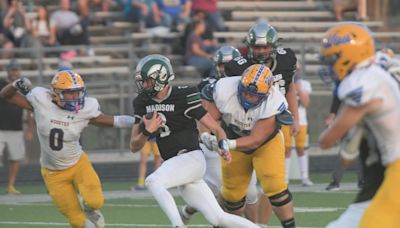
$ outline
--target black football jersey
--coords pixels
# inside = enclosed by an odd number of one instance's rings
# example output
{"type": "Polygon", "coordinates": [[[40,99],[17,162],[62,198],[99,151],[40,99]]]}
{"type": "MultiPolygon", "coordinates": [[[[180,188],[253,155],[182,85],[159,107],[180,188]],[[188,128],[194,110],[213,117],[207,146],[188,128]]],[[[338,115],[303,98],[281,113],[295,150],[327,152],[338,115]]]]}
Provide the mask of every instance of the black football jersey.
{"type": "MultiPolygon", "coordinates": [[[[296,69],[297,58],[296,58],[295,54],[292,49],[288,48],[277,48],[276,58],[272,61],[271,70],[274,76],[274,84],[285,96],[289,89],[289,85],[293,80],[293,76],[296,69]]],[[[238,57],[225,64],[224,69],[225,67],[225,74],[228,76],[239,76],[250,66],[256,64],[255,62],[251,61],[247,58],[243,57],[238,57]]]]}
{"type": "Polygon", "coordinates": [[[207,113],[201,104],[200,94],[196,87],[180,86],[173,86],[167,98],[160,102],[155,101],[144,93],[138,95],[133,102],[135,118],[136,123],[139,123],[144,115],[151,112],[158,112],[163,117],[164,125],[157,135],[157,142],[162,158],[166,160],[177,155],[179,152],[190,151],[199,149],[199,145],[197,125],[195,119],[199,120],[207,113]]]}

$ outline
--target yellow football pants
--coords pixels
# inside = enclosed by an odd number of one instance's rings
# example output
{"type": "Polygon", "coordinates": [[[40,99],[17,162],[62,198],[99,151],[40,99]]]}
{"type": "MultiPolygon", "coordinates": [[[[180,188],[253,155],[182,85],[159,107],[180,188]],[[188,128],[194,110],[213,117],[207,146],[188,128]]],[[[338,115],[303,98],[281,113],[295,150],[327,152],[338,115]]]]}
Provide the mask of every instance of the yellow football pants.
{"type": "Polygon", "coordinates": [[[146,155],[150,155],[150,153],[153,153],[154,156],[160,156],[160,153],[156,142],[154,142],[146,141],[146,142],[141,150],[141,154],[142,153],[146,155]]]}
{"type": "Polygon", "coordinates": [[[383,228],[395,228],[399,227],[400,221],[400,199],[399,195],[400,185],[400,159],[388,165],[386,169],[383,182],[377,192],[373,198],[369,207],[365,211],[360,224],[360,228],[374,228],[378,227],[383,228]]]}
{"type": "Polygon", "coordinates": [[[292,137],[290,134],[290,132],[291,126],[284,125],[281,129],[284,135],[284,139],[285,147],[288,148],[292,148],[293,146],[301,148],[308,146],[307,137],[308,137],[307,130],[307,126],[303,125],[304,126],[300,126],[300,130],[298,135],[294,138],[295,140],[295,145],[292,145],[292,137]]]}
{"type": "Polygon", "coordinates": [[[222,168],[223,185],[222,188],[222,197],[229,202],[238,202],[246,196],[249,184],[252,176],[253,168],[256,172],[256,176],[264,191],[268,197],[275,195],[282,192],[287,189],[287,185],[285,181],[285,153],[282,133],[278,133],[274,138],[259,148],[251,154],[247,154],[237,151],[231,151],[232,157],[231,163],[228,163],[221,158],[222,168]]]}
{"type": "Polygon", "coordinates": [[[85,215],[80,205],[77,193],[79,192],[87,206],[93,209],[98,209],[103,206],[104,200],[100,181],[98,176],[88,159],[87,155],[83,153],[79,161],[73,166],[64,170],[50,170],[42,167],[41,173],[49,193],[58,209],[63,215],[67,217],[72,227],[77,228],[82,228],[86,220],[85,215]]]}

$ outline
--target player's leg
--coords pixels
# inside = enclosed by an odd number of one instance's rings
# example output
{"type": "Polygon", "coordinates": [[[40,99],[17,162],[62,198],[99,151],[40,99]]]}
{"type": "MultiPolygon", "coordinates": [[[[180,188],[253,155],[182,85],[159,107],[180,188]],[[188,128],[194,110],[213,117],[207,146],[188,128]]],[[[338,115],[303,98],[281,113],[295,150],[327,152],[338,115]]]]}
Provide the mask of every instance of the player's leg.
{"type": "Polygon", "coordinates": [[[153,171],[157,169],[159,167],[160,167],[162,161],[159,149],[156,142],[151,142],[151,149],[153,153],[154,159],[154,166],[153,171]]]}
{"type": "Polygon", "coordinates": [[[219,205],[212,192],[207,185],[202,179],[193,182],[179,187],[179,189],[184,200],[190,205],[195,208],[204,215],[205,219],[209,222],[215,227],[240,228],[257,228],[258,226],[246,219],[242,217],[230,214],[223,211],[219,205]]]}
{"type": "Polygon", "coordinates": [[[195,150],[174,157],[164,161],[158,169],[147,177],[145,181],[145,184],[147,188],[152,194],[160,206],[171,222],[173,226],[182,226],[184,225],[173,197],[168,191],[169,188],[175,187],[189,183],[202,178],[204,174],[206,166],[203,154],[201,150],[195,150]]]}
{"type": "Polygon", "coordinates": [[[77,195],[77,191],[73,184],[73,177],[75,173],[76,169],[76,165],[68,169],[60,171],[55,171],[42,168],[41,173],[47,188],[48,192],[60,213],[67,217],[68,221],[72,227],[77,228],[81,228],[84,226],[86,218],[84,213],[80,205],[77,195]]]}
{"type": "Polygon", "coordinates": [[[292,137],[290,133],[291,129],[291,127],[286,125],[283,125],[281,129],[282,132],[284,137],[285,151],[285,168],[286,166],[285,175],[285,179],[288,184],[289,182],[290,164],[291,160],[292,142],[292,137]]]}
{"type": "Polygon", "coordinates": [[[399,227],[400,221],[399,213],[400,209],[400,198],[398,195],[398,191],[400,188],[400,160],[396,160],[398,161],[393,162],[386,167],[384,178],[383,182],[379,188],[376,194],[372,200],[370,206],[366,210],[361,220],[360,227],[364,228],[381,227],[386,227],[390,228],[399,227]]]}
{"type": "Polygon", "coordinates": [[[261,147],[254,153],[253,160],[253,165],[256,171],[257,177],[262,187],[264,192],[269,198],[274,211],[284,228],[289,227],[295,227],[294,214],[293,207],[292,196],[285,181],[285,162],[283,136],[278,133],[275,137],[261,147]]]}
{"type": "Polygon", "coordinates": [[[103,194],[100,180],[98,176],[90,162],[85,152],[81,157],[74,180],[74,183],[77,187],[83,199],[83,208],[87,218],[95,224],[97,228],[104,227],[105,223],[104,218],[100,210],[103,206],[104,202],[104,198],[103,194]]]}
{"type": "Polygon", "coordinates": [[[305,152],[305,148],[308,146],[307,139],[307,126],[303,125],[304,126],[301,126],[299,134],[295,137],[296,147],[296,149],[300,171],[303,186],[309,186],[313,185],[313,184],[309,178],[309,169],[308,156],[305,152]]]}
{"type": "Polygon", "coordinates": [[[6,144],[8,149],[9,161],[8,187],[7,192],[13,194],[20,194],[20,192],[19,191],[15,189],[15,184],[16,180],[19,170],[20,165],[20,161],[24,159],[25,155],[25,147],[23,131],[7,131],[7,133],[5,136],[6,144]]]}
{"type": "Polygon", "coordinates": [[[145,188],[145,180],[147,169],[147,164],[148,158],[150,154],[152,151],[152,147],[150,142],[148,140],[144,145],[140,152],[140,159],[139,164],[138,181],[137,185],[132,188],[132,190],[144,190],[145,188]]]}
{"type": "Polygon", "coordinates": [[[349,205],[349,206],[343,214],[336,220],[329,223],[326,228],[344,228],[342,227],[351,228],[358,228],[362,216],[365,210],[369,205],[371,201],[365,201],[367,202],[353,203],[349,205]]]}
{"type": "Polygon", "coordinates": [[[221,199],[223,207],[227,212],[232,213],[238,215],[242,215],[244,211],[245,199],[248,191],[248,187],[250,183],[253,171],[252,160],[252,154],[249,155],[242,152],[236,151],[231,151],[232,161],[229,163],[223,160],[221,161],[222,167],[222,182],[221,199]]]}
{"type": "Polygon", "coordinates": [[[268,197],[263,193],[264,194],[261,194],[258,205],[258,218],[257,223],[261,226],[266,226],[269,222],[269,220],[272,214],[272,206],[270,202],[268,197]]]}
{"type": "MultiPolygon", "coordinates": [[[[219,196],[222,184],[221,163],[221,159],[217,152],[213,151],[210,151],[207,147],[202,144],[199,144],[202,150],[206,161],[206,170],[203,179],[211,190],[216,198],[220,197],[219,196]]],[[[188,205],[184,205],[180,210],[180,212],[182,219],[185,224],[189,224],[188,223],[192,215],[198,211],[196,209],[188,205]]]]}
{"type": "Polygon", "coordinates": [[[257,222],[258,212],[258,197],[257,178],[255,172],[256,171],[253,171],[252,178],[248,188],[248,192],[247,192],[245,209],[244,213],[246,218],[255,223],[257,222]]]}

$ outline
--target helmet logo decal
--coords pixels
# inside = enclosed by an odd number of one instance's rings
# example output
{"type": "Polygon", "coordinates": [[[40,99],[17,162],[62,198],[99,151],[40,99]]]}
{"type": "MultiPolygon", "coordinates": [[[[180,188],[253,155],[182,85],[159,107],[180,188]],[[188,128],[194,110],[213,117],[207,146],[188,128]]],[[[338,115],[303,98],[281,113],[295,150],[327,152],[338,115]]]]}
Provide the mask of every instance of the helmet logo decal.
{"type": "Polygon", "coordinates": [[[350,35],[340,36],[335,33],[331,36],[327,38],[324,39],[322,43],[324,48],[329,48],[333,46],[342,44],[346,44],[351,42],[352,38],[350,35]]]}

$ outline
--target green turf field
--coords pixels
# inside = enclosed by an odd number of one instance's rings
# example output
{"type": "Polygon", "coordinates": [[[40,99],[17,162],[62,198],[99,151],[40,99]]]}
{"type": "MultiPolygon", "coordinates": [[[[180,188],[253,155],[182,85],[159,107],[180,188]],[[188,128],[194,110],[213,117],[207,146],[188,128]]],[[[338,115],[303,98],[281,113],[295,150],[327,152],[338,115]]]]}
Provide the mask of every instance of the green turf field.
{"type": "MultiPolygon", "coordinates": [[[[130,182],[107,182],[103,184],[106,198],[105,205],[102,211],[105,216],[108,227],[170,227],[168,220],[151,196],[145,192],[136,193],[128,191],[132,183],[130,182]]],[[[20,196],[14,196],[0,195],[0,228],[69,227],[65,218],[58,213],[52,202],[48,200],[45,188],[40,184],[26,184],[19,187],[24,194],[20,196]]],[[[357,191],[354,183],[343,183],[342,185],[344,190],[337,192],[327,192],[323,190],[326,185],[326,181],[330,179],[326,176],[314,176],[313,180],[317,182],[315,186],[308,188],[302,187],[294,181],[291,187],[294,193],[294,198],[296,217],[296,222],[298,227],[322,227],[342,213],[347,206],[354,198],[357,191]]],[[[200,214],[196,214],[188,227],[211,227],[200,214]]],[[[275,217],[271,221],[268,227],[279,227],[280,224],[275,217]]],[[[182,205],[183,201],[178,197],[176,197],[177,205],[182,205]]],[[[346,177],[345,181],[352,181],[352,177],[346,177]]]]}

